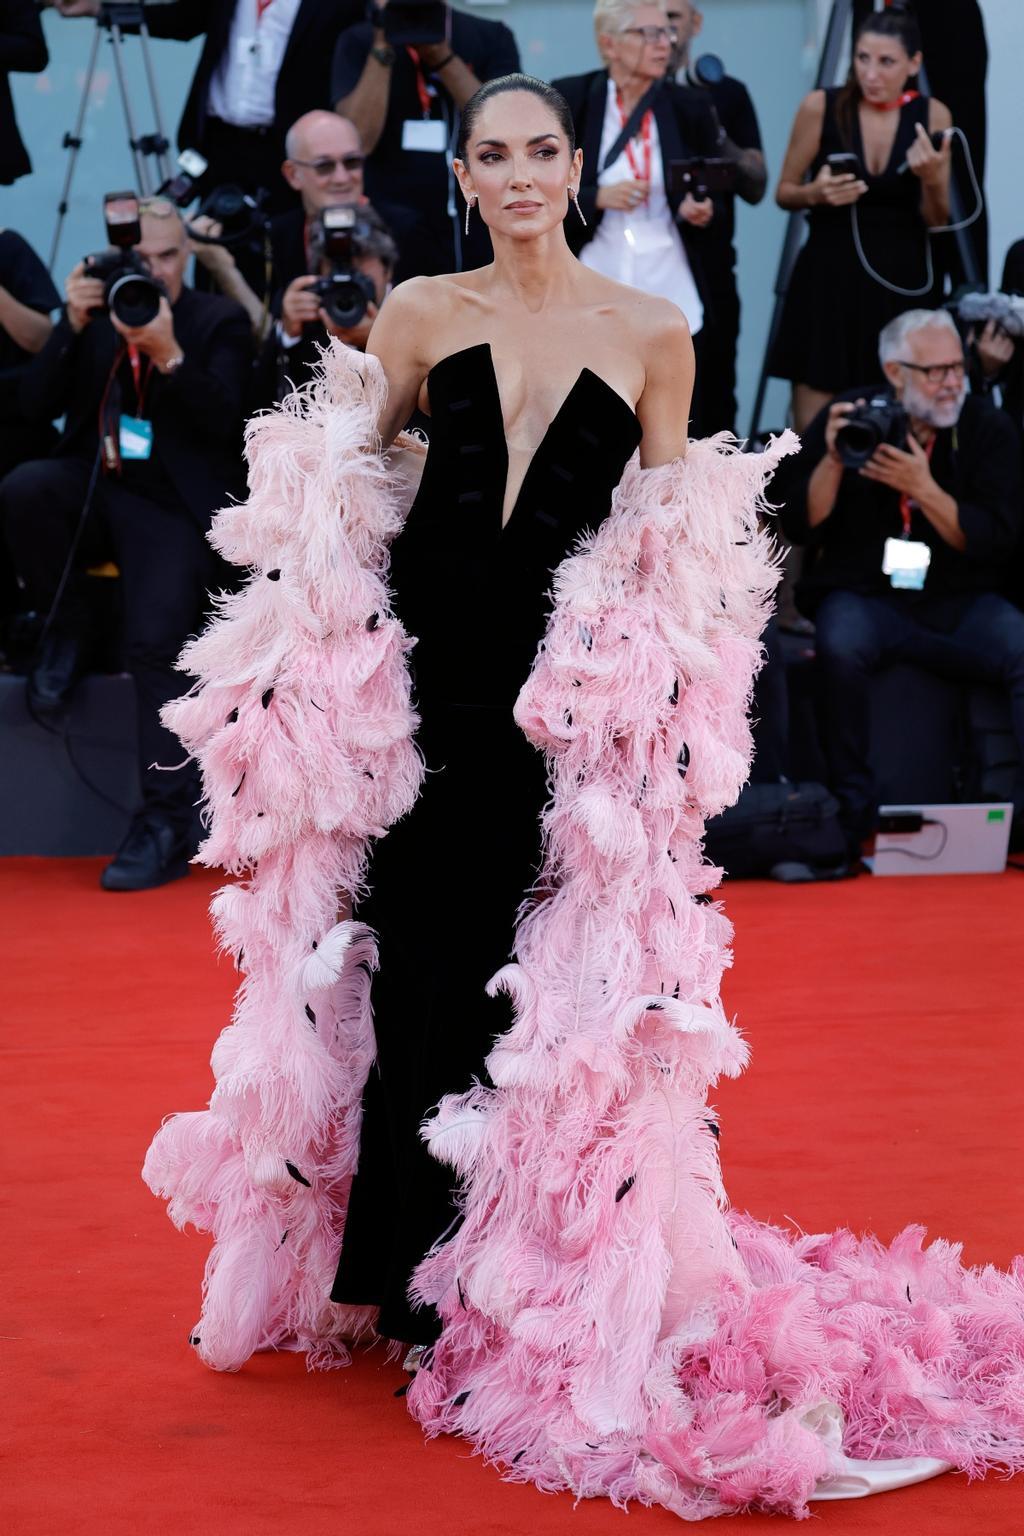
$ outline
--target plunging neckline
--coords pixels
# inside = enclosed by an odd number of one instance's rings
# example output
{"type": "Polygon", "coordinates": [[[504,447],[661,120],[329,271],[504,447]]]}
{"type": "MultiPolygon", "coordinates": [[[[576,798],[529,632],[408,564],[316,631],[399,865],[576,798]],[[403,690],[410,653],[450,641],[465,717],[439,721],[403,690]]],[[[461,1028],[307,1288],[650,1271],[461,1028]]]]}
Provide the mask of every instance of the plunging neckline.
{"type": "Polygon", "coordinates": [[[616,389],[590,368],[583,366],[543,433],[527,462],[513,502],[506,517],[505,510],[508,491],[509,465],[507,427],[504,415],[499,384],[490,343],[486,341],[462,348],[438,360],[427,373],[426,380],[429,399],[431,378],[438,369],[470,354],[484,352],[486,356],[501,425],[502,445],[505,457],[505,464],[501,500],[501,519],[499,533],[504,533],[512,523],[535,466],[559,423],[571,406],[577,392],[587,379],[594,381],[639,423],[636,411],[616,389]]]}
{"type": "Polygon", "coordinates": [[[877,181],[883,179],[891,170],[897,151],[904,107],[901,107],[894,115],[896,120],[894,133],[888,156],[883,166],[877,173],[869,170],[859,107],[856,116],[856,127],[860,161],[866,176],[872,180],[877,181]]]}

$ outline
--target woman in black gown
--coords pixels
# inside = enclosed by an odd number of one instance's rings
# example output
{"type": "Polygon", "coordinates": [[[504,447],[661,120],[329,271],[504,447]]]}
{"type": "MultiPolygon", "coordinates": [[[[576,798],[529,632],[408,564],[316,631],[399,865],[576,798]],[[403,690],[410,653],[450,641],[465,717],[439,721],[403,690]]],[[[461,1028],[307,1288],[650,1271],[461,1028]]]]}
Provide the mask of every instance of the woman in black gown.
{"type": "Polygon", "coordinates": [[[381,359],[390,382],[389,419],[380,430],[385,444],[418,399],[431,418],[430,448],[419,494],[391,555],[398,616],[417,641],[412,664],[427,776],[416,808],[378,845],[371,873],[374,895],[357,912],[378,932],[381,969],[372,988],[378,1057],[365,1094],[361,1149],[332,1300],[380,1306],[380,1332],[411,1344],[432,1341],[440,1326],[432,1310],[412,1311],[406,1295],[412,1269],[456,1221],[451,1171],[428,1154],[419,1137],[419,1123],[443,1093],[464,1090],[482,1076],[490,1044],[510,1023],[504,998],[487,998],[485,984],[509,958],[516,914],[537,872],[546,789],[543,760],[513,721],[512,708],[543,636],[551,573],[584,531],[601,523],[627,462],[642,439],[644,466],[671,461],[684,451],[694,364],[687,326],[676,307],[586,271],[569,252],[562,226],[579,184],[580,163],[565,102],[536,81],[514,76],[480,92],[477,112],[463,119],[459,173],[471,213],[479,198],[495,246],[495,262],[477,273],[408,282],[391,296],[367,348],[381,359]],[[468,158],[467,141],[484,111],[495,140],[468,158]]]}
{"type": "Polygon", "coordinates": [[[809,234],[792,272],[780,329],[769,357],[769,372],[793,382],[793,424],[799,432],[841,390],[875,382],[879,374],[877,340],[883,325],[906,308],[931,302],[928,229],[948,222],[950,154],[949,134],[937,151],[928,136],[952,125],[948,108],[913,89],[922,60],[917,23],[904,12],[887,11],[870,15],[857,30],[849,81],[842,88],[812,91],[803,101],[795,120],[776,196],[783,209],[808,211],[809,234]],[[830,167],[829,156],[855,155],[857,170],[830,167]],[[871,274],[862,262],[855,246],[855,229],[859,237],[871,274]]]}

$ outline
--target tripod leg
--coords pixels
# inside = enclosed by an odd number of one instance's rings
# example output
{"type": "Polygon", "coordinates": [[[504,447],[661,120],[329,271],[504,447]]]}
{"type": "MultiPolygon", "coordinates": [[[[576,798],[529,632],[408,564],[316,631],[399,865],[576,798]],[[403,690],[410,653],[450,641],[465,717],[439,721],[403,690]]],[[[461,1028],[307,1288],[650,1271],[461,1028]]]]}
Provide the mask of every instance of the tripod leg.
{"type": "Polygon", "coordinates": [[[89,60],[84,79],[75,126],[71,134],[65,136],[64,144],[70,151],[63,187],[58,205],[57,215],[48,264],[51,275],[54,271],[79,152],[81,148],[84,123],[95,74],[101,28],[97,19],[89,60]]]}
{"type": "Polygon", "coordinates": [[[135,127],[122,54],[124,39],[120,24],[111,18],[109,25],[115,72],[120,92],[130,146],[135,166],[137,186],[140,195],[148,196],[151,190],[148,171],[135,127]]]}
{"type": "Polygon", "coordinates": [[[151,152],[155,158],[161,184],[168,180],[171,173],[168,153],[169,143],[165,130],[158,93],[156,76],[153,67],[148,29],[143,12],[138,31],[139,41],[150,94],[155,130],[155,142],[151,152]]]}

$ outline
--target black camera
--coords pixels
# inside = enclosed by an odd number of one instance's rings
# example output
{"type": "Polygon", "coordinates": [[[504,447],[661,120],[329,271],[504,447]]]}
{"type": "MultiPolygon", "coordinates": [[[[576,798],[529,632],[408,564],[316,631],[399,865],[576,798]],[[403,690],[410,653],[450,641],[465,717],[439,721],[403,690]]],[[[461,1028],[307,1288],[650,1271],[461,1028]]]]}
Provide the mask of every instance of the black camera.
{"type": "Polygon", "coordinates": [[[381,9],[371,0],[367,12],[373,25],[382,27],[389,43],[396,47],[443,42],[447,35],[447,8],[442,0],[391,0],[381,9]]]}
{"type": "Polygon", "coordinates": [[[208,167],[208,161],[197,151],[187,147],[178,157],[178,172],[163,182],[158,189],[158,195],[166,198],[180,208],[186,208],[198,194],[198,186],[208,167]]]}
{"type": "Polygon", "coordinates": [[[843,465],[848,468],[859,469],[866,464],[881,445],[886,444],[905,449],[910,419],[901,404],[889,394],[875,395],[864,404],[858,404],[846,418],[836,435],[836,451],[843,465]]]}
{"type": "Polygon", "coordinates": [[[669,161],[668,193],[673,207],[677,207],[687,194],[691,194],[697,201],[702,201],[712,194],[727,193],[735,190],[737,175],[737,166],[732,160],[722,158],[694,157],[689,159],[669,161]]]}
{"type": "Polygon", "coordinates": [[[313,234],[313,247],[332,269],[328,275],[319,277],[309,288],[321,298],[323,307],[334,324],[343,329],[350,329],[363,319],[370,303],[376,302],[377,294],[372,278],[354,269],[354,261],[359,252],[360,241],[369,233],[369,226],[359,218],[358,209],[350,205],[335,205],[323,209],[313,234]]]}
{"type": "Polygon", "coordinates": [[[106,194],[104,201],[104,212],[109,246],[107,250],[86,256],[84,262],[87,274],[104,283],[104,302],[95,312],[111,311],[126,327],[136,328],[146,325],[156,318],[165,292],[162,284],[152,277],[145,264],[134,249],[141,239],[138,199],[132,191],[106,194]]]}

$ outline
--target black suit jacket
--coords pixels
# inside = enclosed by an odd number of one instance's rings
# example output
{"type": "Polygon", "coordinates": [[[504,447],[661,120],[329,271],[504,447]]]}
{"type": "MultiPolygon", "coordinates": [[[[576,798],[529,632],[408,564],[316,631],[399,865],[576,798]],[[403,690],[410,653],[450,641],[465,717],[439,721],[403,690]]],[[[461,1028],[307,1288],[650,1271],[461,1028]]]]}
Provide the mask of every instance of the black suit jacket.
{"type": "Polygon", "coordinates": [[[31,170],[31,164],[17,127],[8,76],[10,72],[38,73],[46,68],[49,58],[38,11],[33,0],[0,0],[0,184],[8,185],[31,170]]]}
{"type": "MultiPolygon", "coordinates": [[[[606,109],[608,75],[605,69],[552,81],[553,86],[566,98],[573,116],[577,146],[583,150],[583,169],[578,201],[587,221],[587,228],[571,211],[565,227],[568,241],[577,254],[593,236],[604,214],[596,205],[602,134],[606,109]]],[[[705,99],[667,80],[657,95],[654,107],[666,184],[670,161],[716,154],[716,129],[705,99]]],[[[705,232],[679,219],[676,220],[703,303],[709,308],[708,284],[705,273],[705,232]]]]}
{"type": "MultiPolygon", "coordinates": [[[[241,453],[242,412],[252,353],[250,323],[243,309],[232,301],[185,287],[173,308],[174,328],[186,360],[169,375],[153,374],[148,385],[146,413],[153,424],[153,453],[169,482],[202,529],[209,527],[211,514],[244,488],[241,453]]],[[[23,411],[32,421],[49,421],[66,412],[65,426],[56,451],[58,455],[91,459],[97,450],[99,409],[121,341],[106,317],[96,317],[77,335],[65,315],[26,371],[21,396],[23,411]]]]}
{"type": "MultiPolygon", "coordinates": [[[[361,0],[301,0],[275,87],[275,127],[283,156],[283,138],[289,127],[304,113],[315,108],[331,109],[330,74],[335,42],[342,30],[361,20],[366,9],[361,0]]],[[[202,148],[210,81],[226,50],[237,0],[175,0],[170,4],[146,7],[146,19],[152,36],[187,41],[205,33],[204,45],[179,126],[178,147],[202,148]]]]}

